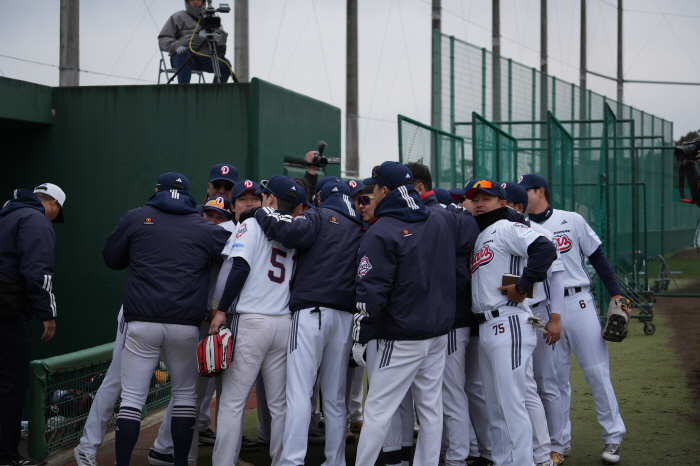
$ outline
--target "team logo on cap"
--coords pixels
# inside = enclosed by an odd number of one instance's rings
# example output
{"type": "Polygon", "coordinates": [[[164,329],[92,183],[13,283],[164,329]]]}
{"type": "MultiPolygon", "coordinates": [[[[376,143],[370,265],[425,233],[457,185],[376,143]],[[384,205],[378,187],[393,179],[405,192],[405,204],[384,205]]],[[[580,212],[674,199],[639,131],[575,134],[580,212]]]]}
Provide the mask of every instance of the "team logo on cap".
{"type": "Polygon", "coordinates": [[[403,229],[402,232],[404,238],[412,236],[408,229],[403,229]]]}
{"type": "Polygon", "coordinates": [[[144,225],[153,225],[154,223],[151,217],[147,217],[144,222],[144,225]]]}
{"type": "Polygon", "coordinates": [[[350,187],[354,189],[355,187],[356,189],[357,185],[356,181],[352,180],[350,180],[348,184],[349,184],[350,187]]]}
{"type": "Polygon", "coordinates": [[[487,244],[478,251],[472,255],[470,262],[470,273],[472,274],[480,267],[489,263],[493,260],[494,256],[490,250],[487,244]]]}
{"type": "Polygon", "coordinates": [[[230,170],[228,166],[225,165],[221,167],[220,172],[221,170],[222,175],[224,175],[228,174],[230,170]]]}
{"type": "Polygon", "coordinates": [[[507,185],[508,184],[504,183],[501,185],[503,189],[506,189],[507,185]]]}
{"type": "Polygon", "coordinates": [[[553,237],[556,242],[558,249],[561,254],[565,253],[571,250],[572,246],[572,242],[567,235],[561,235],[553,237]]]}
{"type": "Polygon", "coordinates": [[[358,269],[358,277],[364,277],[372,268],[372,266],[367,256],[365,255],[361,260],[358,269]]]}
{"type": "Polygon", "coordinates": [[[247,180],[244,182],[244,186],[247,188],[252,188],[253,186],[253,182],[249,180],[247,180]]]}
{"type": "Polygon", "coordinates": [[[181,178],[177,178],[176,181],[177,182],[182,182],[181,178]]]}
{"type": "Polygon", "coordinates": [[[520,184],[523,180],[524,177],[521,175],[519,178],[518,184],[520,184]]]}

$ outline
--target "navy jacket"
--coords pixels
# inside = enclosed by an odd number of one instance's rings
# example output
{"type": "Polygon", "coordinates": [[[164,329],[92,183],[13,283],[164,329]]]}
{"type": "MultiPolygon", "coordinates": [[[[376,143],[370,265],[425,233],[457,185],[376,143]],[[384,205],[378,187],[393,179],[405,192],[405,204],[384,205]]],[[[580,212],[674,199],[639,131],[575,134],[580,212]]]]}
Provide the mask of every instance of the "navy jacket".
{"type": "Polygon", "coordinates": [[[292,285],[289,308],[293,312],[304,309],[320,306],[354,313],[356,300],[355,295],[355,285],[356,255],[363,233],[361,221],[354,210],[352,200],[343,194],[333,194],[325,200],[318,209],[310,209],[303,214],[294,218],[285,213],[277,212],[270,208],[259,209],[256,213],[256,218],[265,234],[289,248],[295,248],[297,252],[297,264],[292,285]]]}
{"type": "Polygon", "coordinates": [[[160,191],[153,196],[145,207],[130,210],[120,220],[118,225],[107,240],[103,249],[103,258],[108,267],[117,270],[128,268],[124,289],[123,306],[125,320],[166,323],[199,326],[207,313],[210,261],[221,266],[222,260],[221,252],[231,233],[201,217],[195,209],[195,200],[185,191],[160,191]]]}
{"type": "Polygon", "coordinates": [[[55,234],[50,221],[45,215],[43,205],[36,195],[25,189],[16,189],[14,193],[14,197],[6,203],[0,211],[0,305],[7,310],[11,307],[26,312],[27,307],[42,321],[53,319],[57,315],[55,298],[52,292],[53,283],[55,234]]]}
{"type": "Polygon", "coordinates": [[[353,334],[354,340],[364,344],[373,339],[402,340],[423,340],[446,334],[452,327],[455,318],[456,262],[455,258],[457,251],[473,249],[474,235],[456,216],[445,212],[441,214],[423,204],[413,186],[407,185],[392,191],[377,204],[375,214],[378,218],[365,233],[360,245],[356,278],[357,309],[353,334]]]}
{"type": "Polygon", "coordinates": [[[472,246],[456,252],[456,307],[455,320],[452,328],[457,329],[471,326],[475,318],[471,310],[471,294],[469,265],[469,257],[472,251],[472,247],[480,232],[477,224],[474,218],[468,211],[452,207],[444,208],[439,202],[435,194],[431,191],[422,197],[423,203],[437,212],[441,212],[440,215],[458,215],[457,221],[462,225],[462,231],[472,235],[468,242],[472,246]]]}

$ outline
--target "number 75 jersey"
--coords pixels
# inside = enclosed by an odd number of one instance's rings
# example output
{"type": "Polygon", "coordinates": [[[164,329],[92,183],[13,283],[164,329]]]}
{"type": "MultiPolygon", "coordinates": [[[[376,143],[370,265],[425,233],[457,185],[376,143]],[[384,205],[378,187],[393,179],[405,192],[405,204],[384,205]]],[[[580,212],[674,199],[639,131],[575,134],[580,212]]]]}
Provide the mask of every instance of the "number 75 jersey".
{"type": "Polygon", "coordinates": [[[287,248],[277,241],[268,239],[255,219],[251,218],[239,225],[238,229],[234,232],[224,248],[223,254],[232,258],[240,257],[246,260],[250,267],[250,272],[237,300],[234,304],[235,311],[241,313],[250,313],[270,315],[284,315],[290,313],[289,306],[291,283],[295,267],[296,250],[287,248]]]}

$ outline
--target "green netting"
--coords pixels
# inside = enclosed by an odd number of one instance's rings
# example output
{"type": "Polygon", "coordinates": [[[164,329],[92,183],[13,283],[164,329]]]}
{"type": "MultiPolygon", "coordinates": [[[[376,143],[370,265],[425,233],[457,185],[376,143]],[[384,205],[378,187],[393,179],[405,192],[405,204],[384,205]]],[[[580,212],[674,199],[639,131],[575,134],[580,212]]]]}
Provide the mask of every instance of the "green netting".
{"type": "Polygon", "coordinates": [[[399,114],[398,118],[399,136],[399,159],[401,163],[416,162],[422,159],[423,163],[430,168],[434,179],[434,186],[448,189],[462,186],[465,182],[464,173],[464,139],[458,136],[437,129],[403,116],[399,114]]]}

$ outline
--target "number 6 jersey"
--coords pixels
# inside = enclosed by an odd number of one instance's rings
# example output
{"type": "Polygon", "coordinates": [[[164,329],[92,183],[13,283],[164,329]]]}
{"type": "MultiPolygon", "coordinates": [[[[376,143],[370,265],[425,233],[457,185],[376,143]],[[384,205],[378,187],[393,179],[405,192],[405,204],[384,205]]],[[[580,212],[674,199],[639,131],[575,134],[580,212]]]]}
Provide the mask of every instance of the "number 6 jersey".
{"type": "Polygon", "coordinates": [[[233,308],[237,313],[251,313],[269,315],[282,315],[289,314],[290,283],[293,277],[296,254],[296,250],[287,248],[277,241],[268,239],[255,219],[251,218],[240,224],[227,243],[222,252],[223,257],[235,258],[239,257],[245,259],[250,268],[250,273],[237,299],[234,303],[233,308]]]}

